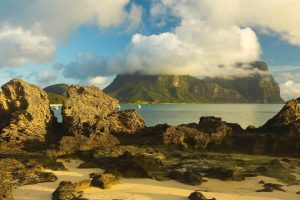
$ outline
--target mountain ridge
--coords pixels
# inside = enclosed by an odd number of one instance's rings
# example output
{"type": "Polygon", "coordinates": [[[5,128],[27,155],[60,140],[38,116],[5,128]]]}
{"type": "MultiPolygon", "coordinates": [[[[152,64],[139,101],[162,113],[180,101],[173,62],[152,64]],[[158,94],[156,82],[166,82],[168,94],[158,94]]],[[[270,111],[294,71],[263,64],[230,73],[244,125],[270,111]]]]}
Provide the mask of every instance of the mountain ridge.
{"type": "Polygon", "coordinates": [[[252,67],[264,72],[255,74],[249,77],[244,77],[232,79],[216,78],[208,78],[200,79],[187,75],[142,75],[138,74],[124,75],[117,75],[113,82],[103,90],[108,94],[118,99],[123,103],[134,103],[138,102],[153,103],[282,103],[283,101],[280,95],[280,90],[278,84],[274,79],[272,75],[267,73],[268,69],[267,64],[261,61],[251,63],[252,67]]]}

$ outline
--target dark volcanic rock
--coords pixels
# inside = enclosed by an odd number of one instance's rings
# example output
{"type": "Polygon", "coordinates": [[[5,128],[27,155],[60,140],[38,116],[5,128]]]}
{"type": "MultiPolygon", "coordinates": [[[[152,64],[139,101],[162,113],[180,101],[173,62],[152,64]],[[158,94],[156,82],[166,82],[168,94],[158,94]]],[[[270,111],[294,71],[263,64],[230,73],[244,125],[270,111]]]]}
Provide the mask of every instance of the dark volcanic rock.
{"type": "Polygon", "coordinates": [[[38,141],[44,141],[47,134],[55,121],[55,119],[49,105],[49,103],[46,92],[34,85],[29,84],[21,80],[13,80],[2,86],[2,92],[0,92],[0,116],[1,120],[0,125],[0,141],[11,142],[38,141]]]}
{"type": "Polygon", "coordinates": [[[282,187],[282,185],[278,184],[269,183],[265,183],[263,186],[264,188],[260,190],[257,190],[257,192],[273,192],[275,190],[279,191],[286,192],[282,187]]]}
{"type": "Polygon", "coordinates": [[[119,179],[112,174],[108,173],[104,173],[102,174],[96,174],[92,175],[93,180],[92,178],[91,184],[92,186],[99,187],[103,189],[108,189],[112,187],[110,186],[117,184],[119,179]]]}
{"type": "Polygon", "coordinates": [[[191,193],[188,198],[190,199],[188,200],[217,200],[215,198],[209,199],[204,196],[201,192],[197,191],[196,191],[192,193],[191,193]]]}
{"type": "Polygon", "coordinates": [[[52,173],[45,172],[44,173],[43,168],[40,164],[33,160],[24,160],[24,164],[14,159],[7,158],[5,159],[0,159],[0,181],[3,180],[3,182],[12,183],[15,185],[23,185],[40,183],[49,182],[55,182],[58,178],[52,173]]]}
{"type": "Polygon", "coordinates": [[[180,147],[186,148],[190,147],[198,149],[205,149],[210,139],[208,134],[201,132],[195,128],[191,128],[186,126],[187,125],[180,125],[182,126],[173,127],[169,127],[164,130],[166,131],[163,131],[162,136],[163,144],[168,145],[176,145],[180,147]]]}
{"type": "Polygon", "coordinates": [[[171,172],[170,171],[169,176],[170,178],[186,184],[193,185],[200,185],[204,182],[205,182],[202,177],[200,173],[196,171],[191,170],[187,170],[183,172],[178,170],[175,170],[171,172]]]}
{"type": "Polygon", "coordinates": [[[94,127],[97,122],[111,113],[115,111],[117,106],[118,102],[117,100],[103,93],[99,88],[95,87],[83,87],[72,85],[69,89],[67,93],[67,97],[63,105],[62,110],[63,122],[68,134],[79,134],[88,136],[94,131],[94,127]]]}
{"type": "Polygon", "coordinates": [[[200,131],[204,131],[202,132],[207,133],[210,135],[210,140],[208,148],[211,149],[218,149],[222,151],[225,151],[231,149],[233,145],[234,136],[242,134],[245,131],[238,124],[228,123],[224,121],[223,122],[221,118],[213,117],[201,117],[198,126],[200,131]]]}
{"type": "Polygon", "coordinates": [[[94,148],[105,147],[110,147],[119,144],[119,140],[107,133],[102,133],[104,134],[97,133],[99,134],[92,134],[91,133],[89,137],[83,136],[85,135],[76,134],[73,136],[63,136],[59,143],[59,150],[67,154],[71,154],[80,151],[84,151],[89,150],[94,148]]]}
{"type": "Polygon", "coordinates": [[[211,168],[207,170],[206,171],[206,176],[211,178],[215,178],[220,180],[227,181],[231,180],[236,181],[241,181],[245,179],[245,175],[241,172],[239,170],[227,168],[225,167],[213,167],[215,168],[211,168]]]}
{"type": "Polygon", "coordinates": [[[293,131],[297,131],[298,135],[300,132],[300,130],[297,128],[300,127],[300,108],[299,108],[297,100],[293,99],[286,103],[286,105],[282,108],[280,112],[273,117],[273,118],[269,120],[261,127],[261,131],[272,133],[284,134],[285,133],[290,133],[293,131]]]}

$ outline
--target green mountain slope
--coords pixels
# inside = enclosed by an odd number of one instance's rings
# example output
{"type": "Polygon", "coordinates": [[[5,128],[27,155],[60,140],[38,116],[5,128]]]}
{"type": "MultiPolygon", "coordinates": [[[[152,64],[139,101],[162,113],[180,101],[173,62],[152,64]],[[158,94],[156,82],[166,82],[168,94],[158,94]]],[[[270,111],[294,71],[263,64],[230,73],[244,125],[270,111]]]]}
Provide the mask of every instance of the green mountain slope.
{"type": "MultiPolygon", "coordinates": [[[[282,102],[278,85],[270,74],[266,73],[267,74],[258,74],[251,77],[240,78],[231,80],[227,79],[219,79],[206,78],[201,80],[191,76],[185,75],[180,76],[174,75],[140,75],[136,74],[132,75],[118,75],[110,85],[104,89],[104,92],[112,96],[117,98],[122,102],[127,102],[132,103],[137,102],[160,103],[189,103],[193,102],[198,103],[251,103],[277,103],[282,102]]],[[[251,65],[260,70],[267,72],[268,68],[264,62],[256,62],[251,65]]]]}
{"type": "Polygon", "coordinates": [[[50,104],[62,104],[67,94],[67,90],[68,90],[70,86],[66,84],[62,83],[63,84],[57,84],[49,86],[45,88],[44,87],[44,91],[46,91],[48,95],[48,98],[50,102],[50,104]]]}

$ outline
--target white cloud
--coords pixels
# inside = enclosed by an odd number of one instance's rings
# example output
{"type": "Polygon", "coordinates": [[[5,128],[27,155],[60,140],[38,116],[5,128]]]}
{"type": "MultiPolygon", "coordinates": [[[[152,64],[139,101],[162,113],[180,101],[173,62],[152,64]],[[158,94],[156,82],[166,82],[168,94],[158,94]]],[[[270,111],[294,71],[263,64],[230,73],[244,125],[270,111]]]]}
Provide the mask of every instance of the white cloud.
{"type": "Polygon", "coordinates": [[[38,0],[10,0],[8,1],[0,1],[0,67],[11,67],[25,65],[28,61],[32,61],[40,63],[48,61],[53,57],[55,50],[55,44],[67,38],[75,30],[84,25],[95,25],[102,29],[117,26],[124,24],[132,29],[140,24],[142,13],[141,7],[135,5],[128,0],[115,0],[111,1],[103,0],[54,0],[48,1],[38,0]],[[129,12],[125,7],[130,5],[129,12]]]}
{"type": "Polygon", "coordinates": [[[289,100],[293,98],[297,98],[300,97],[300,83],[295,82],[291,80],[289,80],[284,83],[280,84],[281,94],[281,95],[285,100],[289,100]]]}
{"type": "Polygon", "coordinates": [[[107,83],[107,77],[101,76],[95,76],[97,77],[92,77],[88,79],[88,83],[96,86],[100,86],[106,83],[107,83]]]}
{"type": "MultiPolygon", "coordinates": [[[[65,38],[74,30],[83,25],[93,24],[98,26],[101,28],[106,28],[119,25],[125,22],[131,23],[130,20],[134,20],[136,24],[139,19],[128,15],[135,15],[126,11],[126,6],[130,4],[130,0],[114,0],[110,1],[106,0],[55,0],[48,1],[40,0],[9,0],[9,1],[0,1],[0,23],[7,22],[7,21],[14,25],[30,28],[37,23],[41,26],[41,30],[50,37],[57,40],[65,38]]],[[[133,7],[133,13],[137,12],[135,7],[133,7]]]]}
{"type": "Polygon", "coordinates": [[[54,54],[54,45],[51,39],[35,30],[26,30],[21,27],[14,27],[6,24],[0,28],[0,68],[3,67],[10,66],[14,67],[19,66],[25,64],[29,61],[33,61],[39,63],[48,61],[53,58],[54,54]]]}

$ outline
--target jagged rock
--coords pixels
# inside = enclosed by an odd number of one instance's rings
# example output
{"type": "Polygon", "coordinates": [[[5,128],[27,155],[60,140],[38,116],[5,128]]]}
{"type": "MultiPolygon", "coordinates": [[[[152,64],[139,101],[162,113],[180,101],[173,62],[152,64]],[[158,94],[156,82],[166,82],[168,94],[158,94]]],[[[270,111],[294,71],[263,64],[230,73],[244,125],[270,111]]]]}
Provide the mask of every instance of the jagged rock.
{"type": "Polygon", "coordinates": [[[138,132],[144,129],[145,127],[145,123],[144,121],[138,114],[135,110],[123,110],[125,111],[114,112],[110,114],[106,117],[103,119],[99,120],[96,124],[97,131],[101,132],[110,133],[120,133],[133,134],[138,132]]]}
{"type": "Polygon", "coordinates": [[[274,116],[274,117],[269,120],[261,127],[261,131],[272,133],[276,133],[280,134],[289,133],[292,131],[297,131],[297,133],[299,133],[299,129],[298,129],[300,125],[300,108],[299,108],[297,100],[293,99],[293,100],[288,101],[285,106],[281,109],[281,111],[274,116]],[[297,128],[294,127],[296,126],[297,128]]]}
{"type": "Polygon", "coordinates": [[[199,122],[198,127],[199,130],[209,134],[210,135],[210,139],[209,148],[217,147],[218,149],[227,150],[227,149],[232,147],[233,143],[234,136],[242,133],[245,131],[238,124],[228,123],[224,121],[220,118],[209,116],[211,117],[201,117],[199,122]]]}
{"type": "Polygon", "coordinates": [[[255,191],[258,192],[273,192],[275,190],[285,192],[287,192],[282,188],[283,186],[279,184],[269,183],[265,183],[263,186],[264,188],[260,190],[255,191]]]}
{"type": "Polygon", "coordinates": [[[204,182],[205,182],[202,177],[200,173],[196,171],[191,170],[187,170],[183,172],[178,170],[175,170],[171,172],[170,171],[169,176],[170,178],[186,184],[193,185],[200,185],[204,182]]]}
{"type": "Polygon", "coordinates": [[[0,200],[12,200],[14,199],[12,194],[12,190],[11,186],[1,182],[0,180],[0,200]]]}
{"type": "Polygon", "coordinates": [[[79,87],[81,86],[72,85],[69,89],[67,93],[67,97],[63,105],[62,110],[63,122],[68,134],[80,134],[84,135],[89,136],[94,130],[93,126],[101,119],[105,117],[116,110],[118,102],[117,100],[103,93],[99,88],[93,86],[79,87]]]}
{"type": "Polygon", "coordinates": [[[204,196],[201,192],[197,191],[196,191],[192,193],[191,193],[188,198],[190,199],[188,200],[217,200],[215,198],[209,199],[204,196]]]}
{"type": "Polygon", "coordinates": [[[95,148],[113,146],[119,144],[119,143],[118,139],[107,133],[101,134],[95,134],[91,133],[89,137],[83,136],[85,135],[76,134],[72,136],[63,136],[59,143],[59,150],[67,154],[71,154],[80,151],[84,151],[95,148]]]}
{"type": "Polygon", "coordinates": [[[135,133],[144,128],[145,124],[143,119],[133,110],[128,110],[116,112],[117,100],[105,94],[99,89],[95,87],[89,87],[71,86],[68,91],[67,98],[64,103],[62,110],[63,120],[64,125],[67,130],[67,133],[73,135],[78,134],[83,135],[88,137],[92,134],[97,133],[126,133],[131,134],[135,133]]]}
{"type": "Polygon", "coordinates": [[[201,132],[195,128],[191,128],[185,125],[181,125],[181,126],[174,127],[170,127],[166,128],[162,135],[163,144],[170,145],[177,145],[181,147],[186,148],[188,147],[205,149],[210,139],[209,140],[209,135],[202,132],[201,132]]]}
{"type": "Polygon", "coordinates": [[[51,128],[55,120],[54,116],[50,108],[49,103],[46,92],[34,85],[29,84],[21,80],[14,79],[2,86],[2,92],[0,92],[0,116],[1,120],[0,125],[0,141],[12,142],[37,141],[44,141],[47,134],[51,128]]]}
{"type": "Polygon", "coordinates": [[[224,167],[225,166],[222,166],[218,167],[213,167],[209,169],[206,170],[206,176],[211,178],[215,178],[220,180],[227,181],[233,180],[234,181],[241,181],[245,179],[245,175],[243,173],[236,169],[224,167]]]}
{"type": "Polygon", "coordinates": [[[82,198],[80,193],[76,189],[75,185],[71,182],[66,181],[62,181],[61,183],[60,181],[59,187],[53,192],[52,196],[52,200],[85,200],[85,198],[82,198]]]}
{"type": "Polygon", "coordinates": [[[107,156],[97,155],[97,164],[108,172],[115,174],[119,174],[124,177],[131,178],[153,178],[153,171],[157,170],[162,164],[162,158],[155,154],[147,153],[142,148],[139,152],[131,151],[126,151],[120,155],[116,156],[107,156]]]}
{"type": "Polygon", "coordinates": [[[13,183],[17,185],[21,185],[32,184],[48,182],[54,182],[58,179],[57,178],[53,173],[49,172],[44,172],[42,166],[34,161],[35,160],[26,160],[26,164],[24,164],[14,159],[7,158],[5,159],[0,159],[0,181],[3,180],[9,183],[13,183]]]}
{"type": "Polygon", "coordinates": [[[112,187],[110,186],[117,184],[118,182],[118,178],[112,174],[108,173],[105,173],[101,174],[96,174],[92,175],[92,179],[91,184],[92,186],[99,187],[103,189],[108,189],[112,187]]]}

